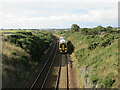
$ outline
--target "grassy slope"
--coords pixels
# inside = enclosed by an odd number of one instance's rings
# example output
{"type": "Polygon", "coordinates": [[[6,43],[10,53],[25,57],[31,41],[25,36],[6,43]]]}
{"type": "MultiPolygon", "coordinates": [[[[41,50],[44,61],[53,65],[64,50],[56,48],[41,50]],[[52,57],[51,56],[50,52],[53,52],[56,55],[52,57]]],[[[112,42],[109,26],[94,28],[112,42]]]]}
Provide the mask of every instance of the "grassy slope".
{"type": "MultiPolygon", "coordinates": [[[[38,73],[36,72],[38,65],[39,67],[40,62],[34,61],[33,60],[28,52],[26,52],[26,50],[18,46],[14,43],[6,41],[3,40],[2,43],[2,62],[3,66],[2,70],[3,70],[2,74],[3,80],[3,89],[4,87],[11,88],[19,88],[23,87],[26,83],[28,81],[33,78],[34,78],[34,76],[38,73]]],[[[39,44],[39,48],[41,47],[42,48],[44,47],[40,45],[42,44],[36,40],[33,41],[37,43],[34,44],[36,47],[33,47],[33,49],[38,48],[35,44],[36,44],[38,43],[39,44]]],[[[47,35],[45,36],[44,36],[46,39],[51,40],[51,37],[48,37],[47,35]]],[[[40,54],[42,51],[38,51],[40,52],[36,52],[36,54],[39,54],[39,58],[39,60],[41,55],[40,54]]],[[[36,35],[36,37],[41,37],[43,36],[38,35],[38,36],[36,35]]],[[[38,32],[36,31],[37,32],[32,32],[36,34],[38,32]]],[[[24,41],[27,41],[25,38],[24,41]]],[[[47,43],[50,44],[50,43],[51,42],[47,43]]],[[[5,38],[4,36],[3,39],[5,38]]],[[[31,45],[30,43],[29,46],[31,45]]],[[[8,39],[10,39],[9,37],[8,39]]],[[[40,49],[41,50],[43,49],[40,49]]]]}
{"type": "Polygon", "coordinates": [[[78,59],[77,61],[80,68],[84,68],[89,67],[90,69],[89,75],[88,73],[86,73],[85,78],[89,78],[92,83],[97,82],[96,88],[97,87],[110,87],[115,88],[119,86],[117,86],[118,82],[118,39],[115,39],[113,43],[112,41],[112,44],[104,48],[102,47],[97,47],[93,50],[88,50],[88,41],[85,39],[88,37],[81,34],[79,32],[75,33],[69,34],[68,33],[64,35],[62,34],[60,35],[67,37],[67,40],[70,40],[73,44],[75,48],[73,55],[79,58],[76,59],[78,59]],[[82,52],[77,54],[74,52],[76,52],[81,49],[84,48],[85,49],[84,53],[82,52]],[[109,86],[109,81],[112,82],[111,80],[115,81],[112,86],[109,86]],[[79,56],[82,55],[82,56],[80,59],[79,56]]]}
{"type": "Polygon", "coordinates": [[[3,60],[3,87],[6,87],[7,85],[8,88],[12,86],[13,87],[20,87],[21,85],[20,83],[23,82],[24,84],[25,77],[26,79],[29,73],[29,69],[26,68],[30,68],[28,67],[33,68],[31,67],[35,65],[32,63],[27,63],[26,60],[27,62],[30,58],[30,57],[24,50],[19,47],[18,47],[15,45],[8,42],[3,41],[3,50],[2,48],[3,52],[2,58],[3,60]],[[18,81],[19,79],[19,82],[18,81]],[[13,86],[14,85],[16,86],[13,86]]]}

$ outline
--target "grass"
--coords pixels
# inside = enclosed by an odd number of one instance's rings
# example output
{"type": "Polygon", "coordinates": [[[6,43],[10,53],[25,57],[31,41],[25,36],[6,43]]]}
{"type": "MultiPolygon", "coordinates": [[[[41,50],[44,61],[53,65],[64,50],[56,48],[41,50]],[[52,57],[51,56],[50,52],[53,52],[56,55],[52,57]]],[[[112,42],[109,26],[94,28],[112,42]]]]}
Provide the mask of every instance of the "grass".
{"type": "Polygon", "coordinates": [[[14,34],[6,36],[3,37],[2,52],[2,59],[3,69],[2,67],[3,75],[2,73],[3,81],[3,88],[7,87],[8,88],[21,88],[25,85],[27,81],[33,78],[37,73],[35,71],[40,68],[38,68],[42,59],[41,58],[42,55],[44,55],[44,53],[49,47],[52,42],[52,38],[51,34],[50,34],[46,32],[27,32],[21,31],[23,32],[15,32],[14,34]]]}
{"type": "Polygon", "coordinates": [[[72,55],[74,55],[74,57],[79,61],[77,61],[80,68],[85,68],[87,65],[90,69],[89,75],[86,75],[85,73],[85,79],[86,77],[90,79],[91,83],[97,83],[97,87],[100,88],[117,88],[118,86],[118,53],[118,37],[116,34],[108,33],[104,34],[106,35],[86,35],[79,33],[81,32],[76,32],[72,33],[68,32],[67,33],[62,31],[62,33],[58,32],[56,33],[62,36],[66,37],[66,39],[71,41],[73,44],[75,48],[75,49],[72,55]],[[62,34],[63,33],[65,34],[62,34]],[[113,76],[110,76],[111,75],[113,76]]]}
{"type": "Polygon", "coordinates": [[[21,30],[1,30],[0,32],[16,32],[21,30]]]}
{"type": "Polygon", "coordinates": [[[5,35],[3,36],[11,35],[17,32],[22,32],[20,31],[25,32],[37,32],[34,30],[0,30],[0,35],[5,35]]]}
{"type": "Polygon", "coordinates": [[[14,32],[25,31],[29,32],[33,30],[0,30],[0,32],[14,32]]]}
{"type": "Polygon", "coordinates": [[[34,66],[33,62],[32,64],[28,63],[30,59],[29,53],[28,55],[24,50],[19,47],[18,47],[15,45],[8,42],[3,41],[2,57],[3,63],[2,61],[3,65],[3,69],[2,67],[3,71],[2,69],[3,73],[3,87],[7,87],[6,86],[9,88],[10,87],[16,87],[16,82],[19,83],[19,88],[22,84],[20,83],[19,82],[19,81],[23,81],[24,83],[24,79],[28,77],[29,76],[24,76],[24,74],[28,72],[29,69],[25,69],[25,67],[29,66],[33,67],[31,66],[34,66]],[[23,57],[23,56],[27,58],[25,60],[23,57]],[[25,77],[20,77],[23,76],[25,77]]]}

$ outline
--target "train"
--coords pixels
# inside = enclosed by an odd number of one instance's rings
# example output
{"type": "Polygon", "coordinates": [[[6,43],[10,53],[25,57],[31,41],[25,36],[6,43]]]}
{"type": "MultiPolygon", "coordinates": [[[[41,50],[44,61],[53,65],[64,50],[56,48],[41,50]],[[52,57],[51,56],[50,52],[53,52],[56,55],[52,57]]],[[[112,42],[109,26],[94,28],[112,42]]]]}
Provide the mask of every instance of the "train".
{"type": "Polygon", "coordinates": [[[59,49],[60,53],[67,53],[68,49],[68,47],[66,41],[64,37],[60,37],[59,44],[59,49]]]}

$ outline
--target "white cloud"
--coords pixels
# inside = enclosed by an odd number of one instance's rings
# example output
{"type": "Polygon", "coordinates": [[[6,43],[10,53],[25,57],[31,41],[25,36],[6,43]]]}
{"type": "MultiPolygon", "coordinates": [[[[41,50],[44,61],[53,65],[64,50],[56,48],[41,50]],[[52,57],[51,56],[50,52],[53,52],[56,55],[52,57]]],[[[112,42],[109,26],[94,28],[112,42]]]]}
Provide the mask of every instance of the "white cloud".
{"type": "MultiPolygon", "coordinates": [[[[0,19],[2,19],[2,23],[0,28],[40,28],[59,27],[69,27],[70,25],[70,24],[78,22],[78,24],[81,24],[82,22],[87,23],[95,23],[95,24],[99,23],[104,25],[105,24],[110,24],[116,22],[117,22],[117,0],[115,0],[111,2],[107,0],[107,5],[103,0],[99,1],[91,0],[94,2],[88,2],[82,1],[78,3],[74,2],[75,3],[28,3],[24,3],[24,1],[20,3],[16,3],[12,3],[7,0],[5,0],[3,3],[2,12],[0,12],[0,19]],[[79,11],[74,11],[74,10],[78,10],[79,11]],[[116,3],[113,3],[114,2],[116,3]]],[[[14,2],[14,0],[12,1],[14,2]]],[[[38,0],[34,0],[36,1],[38,0]]]]}
{"type": "Polygon", "coordinates": [[[31,0],[2,0],[0,1],[9,2],[118,2],[120,0],[91,0],[87,1],[83,0],[33,0],[35,1],[31,0]]]}

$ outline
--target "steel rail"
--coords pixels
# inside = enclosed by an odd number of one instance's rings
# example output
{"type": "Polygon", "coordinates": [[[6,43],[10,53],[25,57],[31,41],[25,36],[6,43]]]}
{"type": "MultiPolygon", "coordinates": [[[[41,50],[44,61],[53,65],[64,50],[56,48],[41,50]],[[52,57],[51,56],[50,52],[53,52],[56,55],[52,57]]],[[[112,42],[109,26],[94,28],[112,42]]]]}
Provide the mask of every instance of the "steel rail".
{"type": "Polygon", "coordinates": [[[51,55],[52,55],[54,48],[55,50],[56,43],[56,41],[54,45],[54,46],[49,56],[50,57],[48,57],[46,62],[37,76],[37,77],[33,83],[30,88],[30,90],[32,90],[40,76],[48,62],[51,55]]]}
{"type": "MultiPolygon", "coordinates": [[[[55,89],[58,90],[59,89],[59,85],[61,74],[61,69],[62,63],[62,59],[61,57],[61,62],[60,60],[58,71],[59,69],[58,74],[56,84],[56,85],[55,89]]],[[[66,89],[69,90],[69,77],[68,68],[68,64],[67,53],[66,55],[66,59],[65,57],[66,61],[66,89]]]]}
{"type": "MultiPolygon", "coordinates": [[[[42,87],[41,85],[41,90],[42,90],[43,87],[44,89],[44,86],[47,80],[49,74],[53,65],[53,63],[55,59],[57,51],[57,47],[55,53],[55,54],[53,58],[49,69],[43,82],[42,87]]],[[[57,45],[58,45],[58,44],[57,43],[57,45]]]]}
{"type": "MultiPolygon", "coordinates": [[[[52,45],[55,45],[55,38],[54,41],[50,44],[49,48],[45,51],[44,55],[41,56],[42,62],[41,60],[41,65],[43,65],[44,65],[46,57],[50,55],[51,54],[47,54],[49,53],[51,48],[52,48],[53,50],[52,45]],[[43,59],[43,57],[44,57],[44,58],[43,59]]],[[[28,81],[26,81],[25,86],[24,84],[23,88],[28,88],[26,86],[28,81]]],[[[41,66],[41,67],[42,67],[43,66],[41,66]]],[[[38,73],[39,75],[39,72],[38,73]]],[[[38,76],[38,75],[37,74],[37,76],[38,76]]],[[[35,81],[35,80],[34,79],[34,81],[35,81]]]]}
{"type": "Polygon", "coordinates": [[[69,75],[68,70],[68,62],[67,53],[66,56],[66,72],[67,70],[66,74],[67,78],[66,82],[67,88],[66,86],[67,90],[69,90],[69,78],[68,73],[69,75]]]}
{"type": "Polygon", "coordinates": [[[58,75],[56,83],[56,88],[55,86],[56,90],[58,90],[59,86],[59,84],[61,73],[61,69],[62,61],[62,57],[59,64],[59,66],[58,71],[59,69],[58,74],[58,75]]]}

